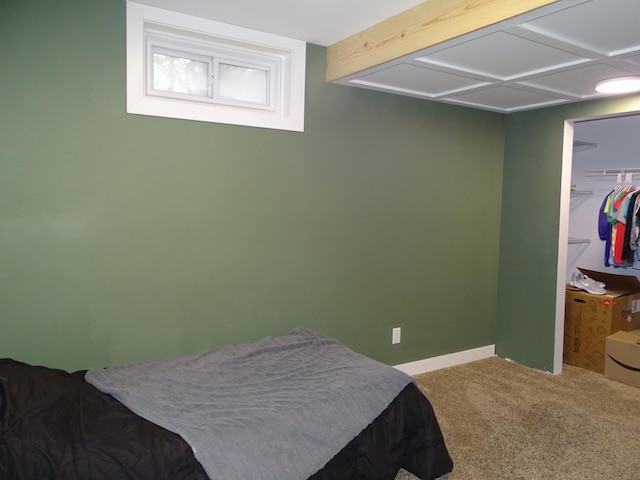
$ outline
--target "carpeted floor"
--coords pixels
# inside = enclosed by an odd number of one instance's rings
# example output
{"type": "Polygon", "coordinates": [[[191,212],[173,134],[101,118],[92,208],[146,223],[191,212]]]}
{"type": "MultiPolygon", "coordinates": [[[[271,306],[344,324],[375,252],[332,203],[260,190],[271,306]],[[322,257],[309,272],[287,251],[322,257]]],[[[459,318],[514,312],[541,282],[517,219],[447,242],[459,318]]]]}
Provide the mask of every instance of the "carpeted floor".
{"type": "MultiPolygon", "coordinates": [[[[441,480],[640,480],[640,389],[606,379],[603,375],[566,365],[560,375],[552,375],[495,357],[416,376],[421,389],[433,405],[454,463],[454,471],[441,480]]],[[[412,480],[417,478],[401,470],[396,480],[412,480]]]]}

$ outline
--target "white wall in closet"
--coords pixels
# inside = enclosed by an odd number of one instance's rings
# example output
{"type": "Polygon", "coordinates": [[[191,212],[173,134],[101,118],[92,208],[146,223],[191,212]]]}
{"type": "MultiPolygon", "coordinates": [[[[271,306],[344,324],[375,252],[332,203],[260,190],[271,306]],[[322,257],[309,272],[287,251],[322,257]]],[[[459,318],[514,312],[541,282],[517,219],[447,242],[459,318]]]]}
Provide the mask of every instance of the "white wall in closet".
{"type": "MultiPolygon", "coordinates": [[[[595,176],[587,171],[598,170],[634,168],[640,172],[640,115],[633,115],[577,122],[574,125],[574,142],[585,142],[596,144],[591,148],[574,148],[572,167],[572,184],[575,184],[576,192],[572,193],[570,202],[569,231],[570,243],[568,247],[567,264],[567,283],[578,266],[597,271],[626,275],[634,275],[640,278],[640,270],[631,268],[604,267],[604,241],[600,240],[598,232],[598,213],[604,197],[616,186],[617,179],[616,174],[595,176]]],[[[632,180],[634,185],[640,188],[640,173],[634,173],[632,180]]]]}

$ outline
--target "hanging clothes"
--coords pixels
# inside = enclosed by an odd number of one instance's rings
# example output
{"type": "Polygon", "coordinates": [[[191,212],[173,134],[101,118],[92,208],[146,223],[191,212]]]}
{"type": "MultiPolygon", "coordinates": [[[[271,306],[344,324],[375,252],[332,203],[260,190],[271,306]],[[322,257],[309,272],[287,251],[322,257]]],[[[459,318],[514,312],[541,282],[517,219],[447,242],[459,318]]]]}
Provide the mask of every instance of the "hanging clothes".
{"type": "Polygon", "coordinates": [[[605,241],[604,262],[605,267],[627,268],[632,267],[640,269],[640,219],[638,215],[640,211],[640,187],[633,187],[632,174],[627,174],[624,184],[619,173],[616,187],[605,196],[598,213],[598,231],[600,239],[605,241]]]}
{"type": "Polygon", "coordinates": [[[629,228],[629,240],[628,244],[632,254],[632,266],[636,269],[640,269],[640,194],[637,195],[631,218],[631,228],[629,228]]]}
{"type": "Polygon", "coordinates": [[[604,259],[604,263],[605,267],[610,266],[609,260],[609,256],[611,248],[611,226],[608,220],[607,211],[610,200],[614,190],[613,190],[607,194],[604,199],[599,210],[598,221],[598,228],[599,238],[605,242],[604,259]]]}
{"type": "Polygon", "coordinates": [[[624,222],[625,226],[624,231],[624,237],[620,254],[620,261],[630,265],[634,263],[635,252],[637,251],[637,244],[633,245],[631,240],[633,228],[637,228],[637,221],[633,224],[638,210],[638,206],[640,193],[640,188],[636,188],[633,192],[627,196],[628,199],[625,214],[624,222]]]}

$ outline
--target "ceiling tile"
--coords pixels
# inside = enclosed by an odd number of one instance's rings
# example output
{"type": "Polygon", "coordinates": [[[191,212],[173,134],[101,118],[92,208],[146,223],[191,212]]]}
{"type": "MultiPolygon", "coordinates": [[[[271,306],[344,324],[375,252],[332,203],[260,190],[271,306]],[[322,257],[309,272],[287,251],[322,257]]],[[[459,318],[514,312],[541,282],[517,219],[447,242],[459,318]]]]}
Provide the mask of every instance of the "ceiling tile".
{"type": "Polygon", "coordinates": [[[545,16],[522,25],[526,28],[530,28],[557,38],[608,54],[616,54],[628,49],[637,49],[640,45],[639,25],[640,15],[640,0],[601,0],[599,1],[589,1],[545,16]]]}
{"type": "Polygon", "coordinates": [[[525,108],[532,108],[536,106],[549,105],[564,102],[557,97],[515,88],[508,86],[499,85],[485,88],[472,92],[454,95],[447,98],[453,101],[475,105],[490,109],[494,109],[502,111],[506,111],[517,110],[525,108]]]}
{"type": "Polygon", "coordinates": [[[500,31],[484,36],[416,58],[416,60],[450,67],[479,74],[487,75],[502,80],[523,76],[538,71],[560,66],[564,67],[584,61],[581,57],[574,55],[570,53],[500,31]]]}
{"type": "Polygon", "coordinates": [[[400,64],[361,77],[350,83],[365,84],[374,87],[383,87],[414,94],[419,94],[432,97],[445,94],[463,89],[478,87],[486,83],[477,80],[462,76],[407,64],[400,64]]]}
{"type": "Polygon", "coordinates": [[[628,71],[622,70],[606,64],[600,63],[572,69],[568,70],[536,77],[532,79],[518,83],[522,85],[530,86],[543,89],[547,89],[559,94],[570,95],[579,99],[591,97],[596,95],[595,88],[595,84],[603,79],[630,75],[628,71]]]}

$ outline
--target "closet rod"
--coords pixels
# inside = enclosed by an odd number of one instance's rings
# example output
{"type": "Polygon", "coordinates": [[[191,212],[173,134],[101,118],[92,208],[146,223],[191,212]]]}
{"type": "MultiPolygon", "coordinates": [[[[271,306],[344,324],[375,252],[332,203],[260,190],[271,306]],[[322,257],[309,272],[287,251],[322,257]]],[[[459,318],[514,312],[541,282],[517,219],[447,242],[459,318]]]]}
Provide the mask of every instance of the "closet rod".
{"type": "Polygon", "coordinates": [[[633,173],[640,173],[640,168],[629,167],[631,168],[606,169],[598,170],[586,170],[585,172],[586,176],[592,177],[595,176],[612,176],[620,174],[633,173]]]}

